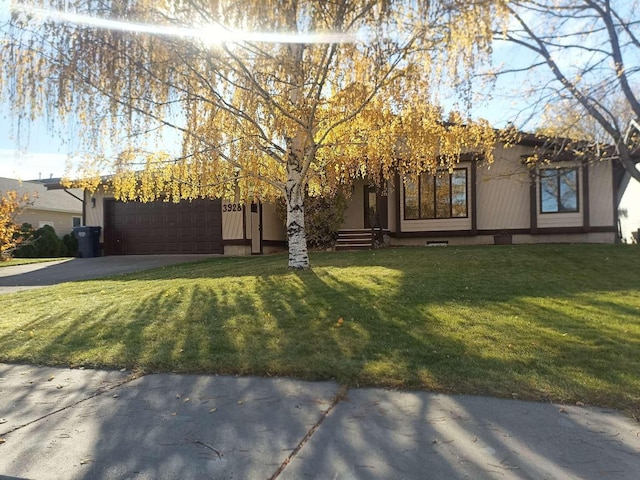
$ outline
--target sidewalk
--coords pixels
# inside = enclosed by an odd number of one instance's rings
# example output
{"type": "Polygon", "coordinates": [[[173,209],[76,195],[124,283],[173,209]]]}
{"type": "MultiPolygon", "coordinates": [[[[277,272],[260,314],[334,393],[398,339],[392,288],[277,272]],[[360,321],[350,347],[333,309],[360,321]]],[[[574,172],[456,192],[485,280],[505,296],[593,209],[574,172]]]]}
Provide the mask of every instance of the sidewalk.
{"type": "Polygon", "coordinates": [[[129,373],[0,364],[0,463],[0,479],[425,479],[637,479],[640,474],[640,424],[612,410],[476,397],[366,389],[343,390],[333,382],[304,382],[290,379],[161,374],[138,377],[129,373]]]}

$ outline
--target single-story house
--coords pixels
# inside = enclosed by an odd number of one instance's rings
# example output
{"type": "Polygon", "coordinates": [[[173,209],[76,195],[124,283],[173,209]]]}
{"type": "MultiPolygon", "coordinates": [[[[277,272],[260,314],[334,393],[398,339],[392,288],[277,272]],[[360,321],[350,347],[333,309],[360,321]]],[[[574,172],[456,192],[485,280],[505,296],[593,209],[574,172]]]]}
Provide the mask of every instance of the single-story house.
{"type": "Polygon", "coordinates": [[[623,243],[640,243],[640,183],[628,175],[623,184],[624,190],[620,191],[621,196],[619,204],[619,217],[621,238],[623,243]]]}
{"type": "Polygon", "coordinates": [[[83,193],[81,189],[61,190],[48,190],[42,180],[23,181],[7,178],[0,178],[0,194],[9,191],[16,191],[20,197],[25,193],[29,195],[30,200],[28,205],[17,218],[18,223],[27,223],[36,229],[48,225],[52,226],[60,237],[70,233],[73,228],[82,224],[82,197],[83,193]]]}
{"type": "MultiPolygon", "coordinates": [[[[375,188],[365,179],[355,180],[338,247],[372,241],[372,228],[391,245],[526,243],[612,243],[619,241],[618,218],[619,189],[623,183],[624,170],[614,158],[589,163],[578,157],[561,155],[532,167],[526,161],[545,141],[532,135],[525,135],[516,145],[508,148],[500,144],[496,146],[492,164],[471,155],[462,158],[452,171],[444,170],[436,175],[425,174],[413,179],[396,179],[384,188],[375,188]]],[[[285,228],[273,204],[244,204],[226,200],[199,200],[176,203],[158,201],[149,203],[116,201],[106,188],[84,195],[84,225],[102,226],[101,241],[105,254],[215,253],[229,255],[240,255],[264,253],[287,247],[285,228]]]]}

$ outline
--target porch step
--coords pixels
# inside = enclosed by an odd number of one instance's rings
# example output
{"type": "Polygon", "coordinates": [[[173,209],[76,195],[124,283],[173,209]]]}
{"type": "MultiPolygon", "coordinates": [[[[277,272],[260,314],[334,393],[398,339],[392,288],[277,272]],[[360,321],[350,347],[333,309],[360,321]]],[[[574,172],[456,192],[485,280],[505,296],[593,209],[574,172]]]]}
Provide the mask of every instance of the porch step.
{"type": "MultiPolygon", "coordinates": [[[[335,247],[335,250],[366,250],[374,247],[374,236],[373,238],[371,229],[346,229],[339,231],[335,247]]],[[[377,230],[373,234],[377,234],[381,231],[377,230]]]]}
{"type": "Polygon", "coordinates": [[[338,237],[335,247],[336,250],[364,250],[373,248],[371,229],[357,229],[355,230],[339,230],[338,237]]]}

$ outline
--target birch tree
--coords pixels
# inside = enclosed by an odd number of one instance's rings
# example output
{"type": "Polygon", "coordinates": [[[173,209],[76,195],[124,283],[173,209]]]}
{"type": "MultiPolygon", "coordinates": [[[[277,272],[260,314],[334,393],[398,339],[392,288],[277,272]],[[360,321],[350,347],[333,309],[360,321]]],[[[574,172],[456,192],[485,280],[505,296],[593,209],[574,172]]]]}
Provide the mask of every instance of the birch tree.
{"type": "Polygon", "coordinates": [[[541,131],[546,134],[587,141],[564,144],[566,148],[594,156],[611,155],[611,149],[602,148],[602,143],[612,146],[625,169],[634,178],[640,182],[640,172],[636,168],[640,155],[640,94],[638,76],[640,72],[640,3],[636,0],[512,0],[507,4],[508,20],[496,28],[496,42],[505,41],[524,50],[521,57],[527,62],[516,66],[503,65],[495,71],[495,75],[526,74],[529,91],[519,91],[528,97],[531,117],[542,115],[541,131]]]}
{"type": "Polygon", "coordinates": [[[1,53],[0,92],[10,101],[18,123],[45,115],[54,129],[69,117],[79,126],[76,134],[85,149],[95,153],[80,169],[83,188],[95,189],[99,173],[110,172],[117,199],[130,200],[225,198],[266,201],[285,196],[290,268],[309,267],[304,226],[304,194],[330,194],[359,176],[381,183],[399,174],[403,177],[454,165],[461,153],[474,148],[490,160],[495,137],[487,124],[457,117],[444,124],[436,93],[441,82],[457,87],[469,80],[472,69],[488,58],[493,22],[506,12],[501,1],[477,0],[331,0],[41,0],[36,9],[32,3],[13,2],[11,22],[5,27],[1,53]],[[174,131],[181,143],[181,154],[170,155],[142,138],[159,131],[174,131]],[[114,157],[115,138],[121,139],[114,157]]]}

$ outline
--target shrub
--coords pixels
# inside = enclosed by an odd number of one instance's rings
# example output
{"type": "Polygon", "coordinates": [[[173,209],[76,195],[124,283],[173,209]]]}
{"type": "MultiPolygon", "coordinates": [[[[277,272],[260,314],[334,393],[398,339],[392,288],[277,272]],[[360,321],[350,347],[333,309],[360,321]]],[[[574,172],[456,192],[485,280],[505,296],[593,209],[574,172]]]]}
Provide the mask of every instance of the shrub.
{"type": "Polygon", "coordinates": [[[57,235],[53,227],[45,225],[37,230],[36,231],[36,244],[38,251],[38,257],[47,258],[61,256],[63,245],[62,240],[57,235]]]}
{"type": "Polygon", "coordinates": [[[20,228],[18,235],[23,238],[21,245],[13,252],[13,256],[17,258],[35,258],[38,256],[38,252],[37,248],[35,244],[35,231],[30,223],[23,223],[20,228]]]}
{"type": "MultiPolygon", "coordinates": [[[[46,225],[32,233],[32,239],[28,244],[21,247],[15,252],[15,257],[26,258],[50,258],[62,256],[63,251],[63,242],[57,235],[53,227],[46,225]]],[[[33,231],[30,225],[24,223],[23,228],[24,229],[33,231]]]]}
{"type": "MultiPolygon", "coordinates": [[[[338,193],[331,196],[305,196],[305,230],[307,242],[309,248],[321,249],[330,248],[334,246],[337,239],[339,230],[344,221],[344,215],[347,205],[347,201],[345,197],[342,193],[338,193]]],[[[278,202],[278,212],[280,217],[286,222],[286,206],[284,201],[278,202]]]]}
{"type": "Polygon", "coordinates": [[[61,254],[63,256],[74,257],[78,255],[78,242],[75,236],[71,234],[65,234],[62,239],[63,248],[61,254]]]}

